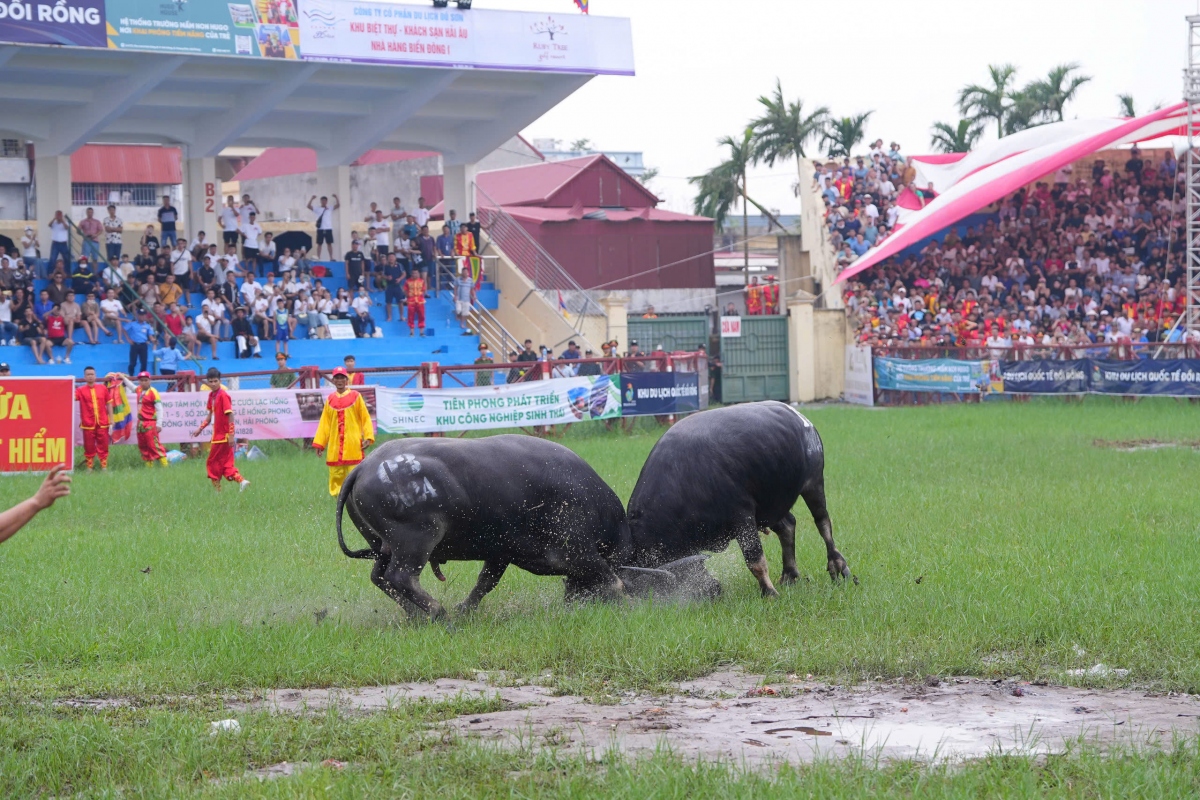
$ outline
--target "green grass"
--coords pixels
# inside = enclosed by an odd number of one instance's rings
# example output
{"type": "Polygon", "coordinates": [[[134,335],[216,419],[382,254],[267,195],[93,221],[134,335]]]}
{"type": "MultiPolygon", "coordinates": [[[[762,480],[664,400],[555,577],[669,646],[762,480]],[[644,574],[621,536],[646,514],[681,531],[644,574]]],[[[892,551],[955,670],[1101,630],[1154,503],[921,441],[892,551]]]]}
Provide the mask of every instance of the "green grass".
{"type": "MultiPolygon", "coordinates": [[[[280,442],[267,447],[272,460],[244,466],[252,490],[213,495],[198,461],[163,470],[144,470],[130,447],[118,449],[109,474],[78,474],[74,492],[0,549],[0,794],[13,774],[23,794],[41,787],[140,786],[156,797],[172,782],[203,789],[203,771],[237,775],[250,764],[333,757],[371,766],[333,775],[321,770],[261,788],[265,795],[318,793],[328,782],[337,794],[454,792],[618,795],[751,794],[767,779],[660,758],[646,766],[543,763],[543,755],[498,753],[452,742],[425,754],[418,710],[368,719],[279,720],[255,717],[264,744],[204,741],[179,751],[164,744],[214,717],[201,710],[164,705],[123,712],[64,712],[45,705],[56,697],[87,695],[210,697],[250,688],[364,685],[506,670],[520,677],[551,672],[560,690],[601,695],[624,688],[652,688],[734,664],[765,673],[807,673],[842,680],[934,674],[1014,675],[1062,681],[1062,670],[1100,663],[1131,670],[1126,678],[1074,680],[1200,691],[1200,540],[1195,487],[1200,451],[1184,448],[1123,452],[1094,447],[1093,439],[1200,440],[1200,407],[1164,399],[1127,404],[1091,398],[1082,405],[1057,401],[875,410],[828,407],[806,411],[826,441],[827,487],[836,540],[862,585],[834,588],[825,575],[823,546],[801,506],[797,557],[805,580],[765,603],[734,548],[711,562],[727,591],[721,600],[706,604],[563,607],[561,581],[511,570],[474,616],[447,624],[412,624],[368,579],[369,563],[344,559],[337,547],[322,463],[280,442]],[[352,743],[360,738],[378,743],[370,754],[319,753],[319,741],[352,743]],[[101,766],[71,766],[71,746],[82,759],[112,761],[101,766]],[[528,777],[487,783],[510,770],[528,777]],[[398,762],[382,757],[390,741],[398,762]]],[[[772,774],[769,779],[864,794],[981,795],[994,785],[1014,794],[1073,790],[1108,795],[1105,785],[1195,787],[1198,759],[1188,750],[1104,760],[1086,754],[1053,767],[991,760],[950,772],[829,765],[772,774]]],[[[626,499],[657,433],[647,425],[633,437],[576,427],[565,438],[626,499]]],[[[424,584],[448,606],[467,595],[479,565],[447,564],[445,585],[426,574],[424,584]]],[[[0,480],[0,504],[7,506],[33,491],[35,478],[0,480]]],[[[779,573],[778,544],[767,543],[773,576],[779,573]]]]}

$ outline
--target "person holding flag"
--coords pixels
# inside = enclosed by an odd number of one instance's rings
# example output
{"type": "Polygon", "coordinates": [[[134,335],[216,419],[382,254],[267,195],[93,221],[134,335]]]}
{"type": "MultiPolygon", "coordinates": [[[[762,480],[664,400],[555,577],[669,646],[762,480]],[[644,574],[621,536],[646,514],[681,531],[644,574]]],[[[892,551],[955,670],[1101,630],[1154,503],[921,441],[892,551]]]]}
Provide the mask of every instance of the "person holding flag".
{"type": "Polygon", "coordinates": [[[420,336],[425,337],[425,307],[427,291],[427,285],[425,277],[427,269],[423,266],[411,274],[405,284],[405,293],[407,298],[408,314],[408,321],[410,329],[410,337],[414,334],[415,328],[420,327],[420,336]]]}
{"type": "Polygon", "coordinates": [[[234,446],[235,428],[234,417],[230,395],[221,384],[221,372],[214,367],[207,371],[205,381],[210,393],[206,404],[207,414],[204,423],[192,433],[193,438],[197,438],[212,423],[213,429],[209,454],[207,460],[207,473],[216,490],[221,490],[221,479],[239,483],[239,491],[243,491],[251,485],[237,470],[234,459],[234,446]]]}
{"type": "Polygon", "coordinates": [[[156,461],[166,468],[168,464],[165,450],[159,440],[158,413],[161,395],[151,384],[151,375],[144,370],[137,375],[137,384],[133,383],[126,374],[119,375],[125,387],[135,390],[137,442],[140,454],[147,467],[152,467],[156,461]]]}
{"type": "Polygon", "coordinates": [[[331,496],[337,497],[345,479],[354,467],[363,461],[365,452],[374,442],[375,434],[366,403],[358,391],[350,388],[350,375],[344,367],[337,367],[331,375],[336,390],[327,398],[313,443],[313,448],[319,452],[324,451],[329,474],[328,488],[331,496]]]}
{"type": "Polygon", "coordinates": [[[478,255],[477,242],[474,233],[465,226],[462,226],[454,237],[454,255],[462,260],[462,267],[469,270],[477,291],[480,287],[482,282],[482,262],[478,255]]]}
{"type": "Polygon", "coordinates": [[[780,294],[780,289],[776,281],[776,276],[769,275],[765,277],[767,282],[763,289],[763,299],[766,315],[774,315],[778,314],[780,294]]]}
{"type": "Polygon", "coordinates": [[[110,373],[106,378],[111,400],[111,430],[110,441],[114,443],[127,441],[134,427],[134,411],[129,402],[125,387],[118,374],[110,373]]]}
{"type": "Polygon", "coordinates": [[[84,384],[75,389],[75,399],[79,402],[80,416],[80,427],[83,433],[85,461],[87,470],[93,471],[95,459],[99,458],[101,470],[107,470],[110,435],[109,431],[110,421],[109,409],[112,404],[112,397],[107,384],[96,381],[96,369],[88,365],[84,370],[84,384]]]}

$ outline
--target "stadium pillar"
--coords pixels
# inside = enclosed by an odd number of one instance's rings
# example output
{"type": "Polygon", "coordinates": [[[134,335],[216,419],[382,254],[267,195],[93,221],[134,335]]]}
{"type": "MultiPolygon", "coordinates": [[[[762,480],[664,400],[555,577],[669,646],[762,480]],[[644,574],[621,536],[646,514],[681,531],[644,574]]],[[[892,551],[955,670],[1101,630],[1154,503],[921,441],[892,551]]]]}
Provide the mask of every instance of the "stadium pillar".
{"type": "Polygon", "coordinates": [[[444,207],[447,220],[449,210],[456,210],[458,220],[464,222],[468,221],[470,213],[476,210],[476,202],[474,182],[477,171],[477,164],[473,163],[466,164],[445,165],[443,170],[444,188],[444,207]]]}
{"type": "Polygon", "coordinates": [[[789,398],[790,402],[812,402],[816,396],[816,346],[814,308],[816,297],[807,291],[799,290],[788,299],[789,398]]]}
{"type": "MultiPolygon", "coordinates": [[[[34,178],[36,198],[35,218],[43,225],[48,224],[57,210],[63,211],[66,216],[72,217],[72,187],[70,155],[38,156],[35,149],[34,178]]],[[[44,228],[40,230],[43,248],[48,252],[49,244],[48,236],[44,228]]]]}
{"type": "MultiPolygon", "coordinates": [[[[333,214],[334,234],[334,245],[335,259],[351,249],[355,216],[350,200],[350,167],[345,165],[317,168],[317,186],[318,204],[320,195],[329,197],[330,206],[334,205],[333,196],[336,195],[342,207],[333,214]]],[[[305,196],[303,201],[306,205],[309,198],[305,196]]]]}
{"type": "Polygon", "coordinates": [[[220,184],[216,176],[215,158],[187,158],[185,162],[184,185],[183,234],[190,240],[194,240],[199,231],[204,230],[208,242],[219,242],[221,238],[219,234],[217,215],[221,205],[221,193],[220,184]]]}
{"type": "Polygon", "coordinates": [[[627,296],[619,294],[607,295],[601,299],[601,304],[604,308],[607,318],[607,329],[606,336],[608,341],[617,340],[621,349],[627,349],[628,343],[628,307],[631,299],[627,296]]]}

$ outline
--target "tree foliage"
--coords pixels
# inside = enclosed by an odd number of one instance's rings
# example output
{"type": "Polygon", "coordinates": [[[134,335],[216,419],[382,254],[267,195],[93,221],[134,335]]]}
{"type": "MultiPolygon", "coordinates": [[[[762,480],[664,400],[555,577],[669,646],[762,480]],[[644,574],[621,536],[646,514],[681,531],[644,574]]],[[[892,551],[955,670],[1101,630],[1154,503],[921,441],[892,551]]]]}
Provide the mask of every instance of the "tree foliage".
{"type": "Polygon", "coordinates": [[[982,134],[983,129],[976,121],[961,118],[955,126],[942,122],[934,123],[931,129],[931,146],[935,151],[943,153],[962,153],[969,152],[974,146],[982,134]]]}
{"type": "Polygon", "coordinates": [[[854,147],[858,145],[865,137],[865,124],[874,111],[868,111],[864,113],[847,117],[835,118],[830,121],[822,135],[822,142],[826,148],[827,155],[831,157],[850,156],[854,147]]]}

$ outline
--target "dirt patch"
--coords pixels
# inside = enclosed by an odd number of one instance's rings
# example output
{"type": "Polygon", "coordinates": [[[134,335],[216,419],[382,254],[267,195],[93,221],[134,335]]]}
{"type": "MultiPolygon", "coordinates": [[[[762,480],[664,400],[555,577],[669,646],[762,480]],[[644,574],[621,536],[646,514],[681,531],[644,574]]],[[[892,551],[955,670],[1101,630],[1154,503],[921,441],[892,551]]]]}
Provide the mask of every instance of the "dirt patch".
{"type": "Polygon", "coordinates": [[[1162,440],[1150,438],[1143,439],[1117,440],[1094,439],[1092,443],[1094,447],[1114,449],[1125,451],[1136,451],[1180,447],[1185,448],[1200,449],[1200,440],[1162,440]]]}
{"type": "Polygon", "coordinates": [[[887,759],[963,759],[999,752],[1060,753],[1070,741],[1083,738],[1101,745],[1169,743],[1174,733],[1197,734],[1200,701],[1188,695],[1156,695],[1130,690],[1097,690],[972,679],[928,680],[919,684],[877,683],[846,687],[801,680],[767,685],[759,678],[738,672],[723,672],[680,684],[671,696],[628,694],[612,705],[596,704],[576,696],[555,696],[550,688],[538,686],[496,686],[486,680],[450,680],[348,690],[282,690],[234,708],[298,713],[321,710],[334,703],[350,711],[376,711],[406,700],[498,695],[510,709],[452,719],[443,725],[466,736],[507,746],[558,747],[599,756],[612,749],[631,755],[646,754],[665,744],[684,758],[731,759],[741,762],[809,761],[819,756],[863,755],[887,759]]]}

